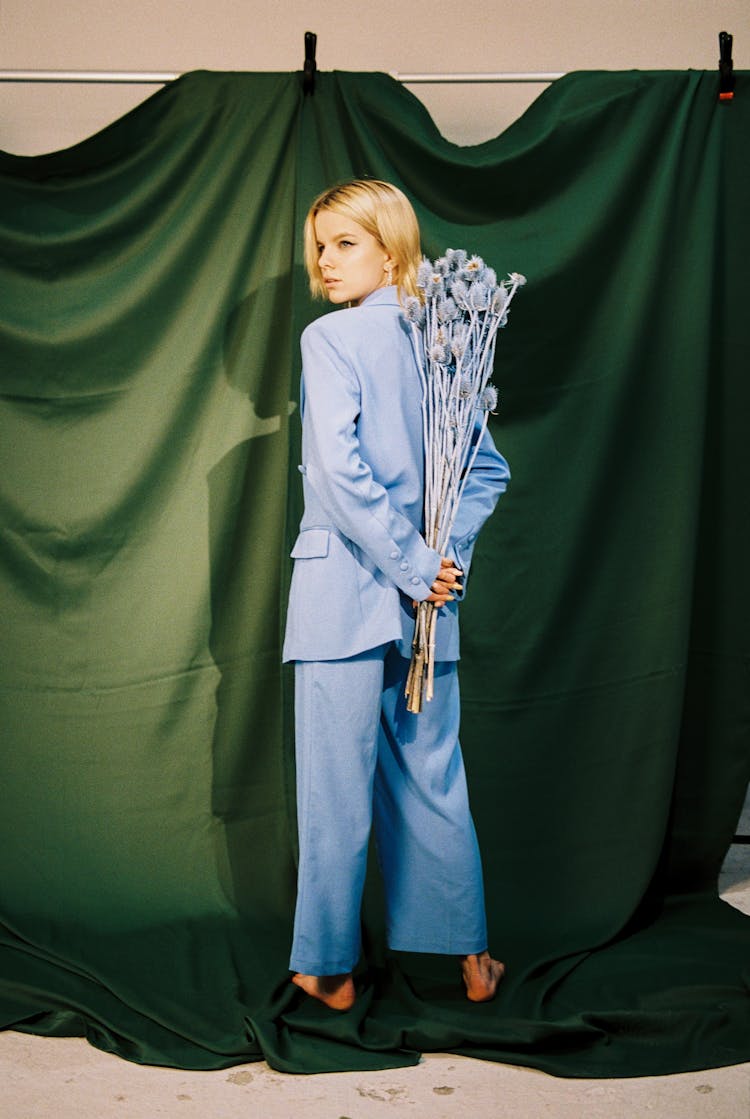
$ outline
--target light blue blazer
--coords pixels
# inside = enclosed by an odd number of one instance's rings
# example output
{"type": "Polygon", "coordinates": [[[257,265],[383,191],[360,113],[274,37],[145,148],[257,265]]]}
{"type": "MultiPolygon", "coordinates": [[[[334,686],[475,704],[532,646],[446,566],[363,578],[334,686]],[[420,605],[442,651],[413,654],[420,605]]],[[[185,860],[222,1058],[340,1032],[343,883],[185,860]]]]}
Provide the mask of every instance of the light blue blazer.
{"type": "MultiPolygon", "coordinates": [[[[414,617],[412,601],[426,599],[440,566],[440,557],[422,538],[424,460],[421,405],[422,391],[408,324],[403,319],[395,285],[375,290],[359,306],[328,313],[308,326],[302,336],[302,463],[304,512],[292,554],[294,564],[283,653],[284,660],[339,660],[396,640],[404,656],[410,656],[414,617]]],[[[485,432],[464,493],[451,540],[451,555],[467,577],[477,534],[508,483],[508,465],[485,432]]],[[[459,659],[457,602],[440,609],[436,632],[436,660],[459,659]]]]}

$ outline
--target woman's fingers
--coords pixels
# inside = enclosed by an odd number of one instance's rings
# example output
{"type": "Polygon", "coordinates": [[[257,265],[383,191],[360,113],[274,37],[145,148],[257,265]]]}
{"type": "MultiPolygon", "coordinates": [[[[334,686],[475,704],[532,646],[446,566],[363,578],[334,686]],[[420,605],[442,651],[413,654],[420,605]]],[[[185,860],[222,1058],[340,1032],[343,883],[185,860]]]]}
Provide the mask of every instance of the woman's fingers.
{"type": "Polygon", "coordinates": [[[454,596],[449,593],[446,589],[441,589],[437,584],[433,584],[433,590],[426,600],[440,606],[454,600],[454,596]]]}
{"type": "Polygon", "coordinates": [[[455,601],[455,596],[450,592],[463,590],[463,585],[457,581],[463,577],[463,572],[455,566],[453,561],[446,557],[441,557],[441,566],[431,587],[431,594],[424,600],[438,606],[442,606],[449,602],[455,601]]]}
{"type": "Polygon", "coordinates": [[[462,590],[462,585],[457,581],[457,577],[462,574],[454,569],[450,574],[446,571],[439,574],[436,579],[431,588],[435,593],[443,593],[448,589],[453,589],[462,590]]]}
{"type": "Polygon", "coordinates": [[[463,572],[454,565],[453,561],[446,557],[441,557],[441,567],[436,576],[436,580],[432,587],[433,591],[438,591],[442,589],[438,584],[444,584],[449,587],[461,590],[463,586],[457,581],[463,577],[463,572]]]}

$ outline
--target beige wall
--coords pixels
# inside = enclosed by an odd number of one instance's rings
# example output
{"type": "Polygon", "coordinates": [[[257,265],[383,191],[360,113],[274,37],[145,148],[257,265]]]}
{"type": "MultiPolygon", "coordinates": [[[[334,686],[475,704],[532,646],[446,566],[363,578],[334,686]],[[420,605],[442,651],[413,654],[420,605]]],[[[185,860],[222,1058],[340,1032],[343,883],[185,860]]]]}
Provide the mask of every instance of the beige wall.
{"type": "MultiPolygon", "coordinates": [[[[718,31],[729,30],[735,37],[735,68],[750,67],[750,0],[495,0],[374,0],[361,4],[315,0],[283,2],[228,0],[0,0],[0,69],[162,70],[295,70],[302,67],[304,30],[317,32],[319,68],[400,72],[568,71],[574,69],[714,69],[718,64],[718,31]]],[[[146,87],[0,85],[0,147],[23,155],[64,147],[93,133],[154,91],[146,87]]],[[[543,86],[432,86],[412,86],[413,92],[427,105],[444,135],[460,144],[475,143],[500,133],[539,93],[543,86]]]]}

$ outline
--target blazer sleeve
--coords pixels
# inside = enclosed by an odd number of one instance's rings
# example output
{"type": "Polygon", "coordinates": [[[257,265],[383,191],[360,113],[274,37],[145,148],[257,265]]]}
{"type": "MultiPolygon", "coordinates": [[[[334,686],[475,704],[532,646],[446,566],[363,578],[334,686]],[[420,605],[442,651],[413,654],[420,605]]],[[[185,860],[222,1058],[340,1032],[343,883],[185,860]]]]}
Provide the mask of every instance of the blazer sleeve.
{"type": "Polygon", "coordinates": [[[493,511],[501,494],[505,492],[510,476],[509,464],[496,448],[488,429],[481,433],[481,418],[477,423],[475,437],[480,439],[477,454],[467,480],[451,534],[450,543],[454,559],[464,574],[463,591],[455,593],[458,600],[463,598],[476,539],[485,522],[493,511]]]}
{"type": "Polygon", "coordinates": [[[410,598],[420,601],[427,598],[440,567],[440,555],[428,546],[409,520],[391,505],[387,491],[374,477],[371,469],[361,456],[356,424],[360,408],[359,383],[352,364],[343,352],[343,347],[318,320],[303,331],[301,342],[303,365],[303,473],[335,528],[360,548],[381,571],[410,598]]]}

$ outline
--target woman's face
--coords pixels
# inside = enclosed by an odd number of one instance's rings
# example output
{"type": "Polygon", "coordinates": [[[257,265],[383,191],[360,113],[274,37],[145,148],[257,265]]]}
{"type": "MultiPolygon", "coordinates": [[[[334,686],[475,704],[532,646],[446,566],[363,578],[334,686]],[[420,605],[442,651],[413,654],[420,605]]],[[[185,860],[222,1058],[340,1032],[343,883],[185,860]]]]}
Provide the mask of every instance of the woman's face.
{"type": "Polygon", "coordinates": [[[322,210],[316,216],[314,222],[319,254],[318,265],[330,301],[337,304],[348,302],[357,304],[372,292],[388,282],[387,265],[393,260],[377,239],[354,220],[331,210],[322,210]]]}

